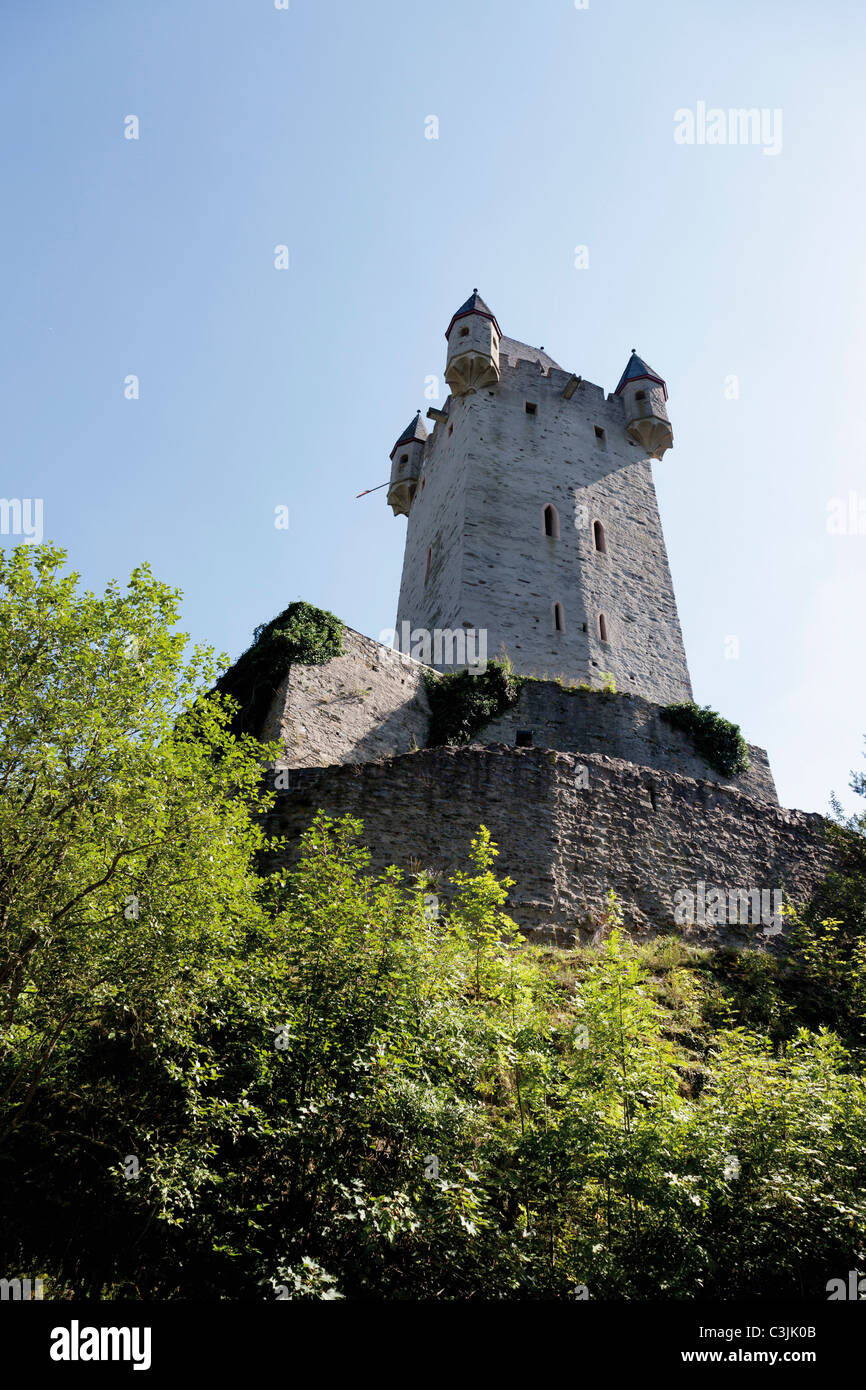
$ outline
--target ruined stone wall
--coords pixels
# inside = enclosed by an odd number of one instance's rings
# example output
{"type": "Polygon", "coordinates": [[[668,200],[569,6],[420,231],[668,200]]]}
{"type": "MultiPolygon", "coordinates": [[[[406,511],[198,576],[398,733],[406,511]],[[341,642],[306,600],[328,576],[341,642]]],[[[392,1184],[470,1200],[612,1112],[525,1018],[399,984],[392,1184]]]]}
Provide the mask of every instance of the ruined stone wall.
{"type": "MultiPolygon", "coordinates": [[[[317,767],[346,762],[364,762],[427,747],[430,710],[422,679],[425,665],[346,627],[343,655],[319,666],[295,665],[279,688],[261,737],[282,742],[286,767],[317,767]]],[[[777,804],[777,795],[765,751],[750,745],[750,769],[736,778],[723,778],[697,755],[685,735],[660,719],[660,707],[637,696],[565,689],[551,682],[530,682],[522,688],[517,705],[478,731],[477,742],[514,744],[518,728],[532,730],[534,745],[578,753],[597,753],[741,789],[754,798],[777,804]]]]}
{"type": "Polygon", "coordinates": [[[364,837],[376,869],[395,863],[409,871],[425,869],[446,877],[455,867],[466,867],[470,839],[483,822],[500,848],[496,872],[515,880],[507,910],[527,933],[562,942],[591,939],[603,919],[606,892],[612,887],[624,904],[626,930],[637,936],[683,929],[691,940],[767,945],[757,925],[679,928],[674,923],[674,892],[703,884],[726,889],[785,889],[794,901],[805,899],[833,861],[820,815],[780,809],[735,790],[595,754],[571,755],[550,750],[471,745],[467,748],[427,750],[381,763],[294,771],[269,821],[269,830],[297,839],[319,808],[334,816],[350,813],[364,820],[364,837]]]}
{"type": "Polygon", "coordinates": [[[740,789],[756,799],[778,804],[778,799],[766,751],[749,744],[750,769],[733,779],[715,772],[694,750],[687,736],[660,718],[660,707],[638,696],[565,689],[551,682],[530,682],[523,685],[517,705],[484,726],[477,736],[480,742],[514,743],[518,729],[531,730],[534,744],[574,753],[601,753],[638,764],[740,789]]]}
{"type": "Polygon", "coordinates": [[[342,655],[320,665],[294,665],[279,687],[261,735],[263,741],[278,740],[283,744],[285,765],[292,767],[317,767],[346,762],[365,762],[427,745],[429,709],[422,681],[422,664],[349,628],[344,629],[342,655]]]}

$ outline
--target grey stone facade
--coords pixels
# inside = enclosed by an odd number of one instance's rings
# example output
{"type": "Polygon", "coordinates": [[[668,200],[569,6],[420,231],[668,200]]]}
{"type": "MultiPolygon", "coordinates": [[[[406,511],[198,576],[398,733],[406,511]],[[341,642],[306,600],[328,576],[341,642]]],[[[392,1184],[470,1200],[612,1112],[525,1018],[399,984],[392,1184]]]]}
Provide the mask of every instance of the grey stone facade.
{"type": "MultiPolygon", "coordinates": [[[[281,742],[286,767],[311,767],[373,760],[427,747],[430,709],[423,684],[424,665],[351,629],[344,628],[343,655],[319,666],[295,665],[280,686],[264,726],[261,738],[281,742]]],[[[765,750],[749,745],[750,769],[734,778],[720,776],[695,752],[686,736],[660,718],[660,707],[638,696],[563,688],[552,682],[530,681],[523,685],[515,706],[477,731],[476,742],[516,744],[518,730],[531,732],[533,746],[577,753],[595,753],[740,789],[757,800],[779,803],[765,750]]]]}
{"type": "MultiPolygon", "coordinates": [[[[499,379],[461,395],[451,395],[420,452],[419,479],[409,510],[397,627],[486,629],[490,656],[505,648],[519,673],[591,681],[610,671],[619,687],[661,704],[692,697],[690,682],[649,457],[626,428],[636,407],[586,381],[564,395],[575,378],[543,353],[508,338],[499,339],[490,331],[499,379]],[[555,507],[555,535],[545,535],[544,507],[555,507]],[[557,631],[553,605],[560,604],[564,630],[557,631]],[[604,551],[597,546],[596,521],[603,527],[604,551]]],[[[472,341],[488,328],[486,317],[468,314],[472,341]]]]}
{"type": "Polygon", "coordinates": [[[347,627],[343,635],[343,655],[320,665],[293,665],[278,689],[261,734],[262,740],[282,743],[284,765],[291,767],[323,766],[347,762],[362,762],[426,746],[430,714],[421,676],[425,668],[416,661],[347,627]]]}
{"type": "Polygon", "coordinates": [[[569,752],[602,754],[644,766],[739,789],[755,799],[778,805],[778,798],[766,751],[749,744],[749,769],[735,777],[725,777],[713,770],[695,751],[685,735],[660,718],[660,707],[638,696],[602,693],[597,691],[565,690],[553,683],[531,681],[523,686],[517,704],[502,717],[486,724],[476,737],[483,743],[515,743],[518,730],[531,732],[533,745],[569,752]]]}
{"type": "Polygon", "coordinates": [[[687,939],[745,945],[768,944],[754,924],[678,927],[674,920],[674,893],[703,883],[725,889],[785,891],[794,902],[805,899],[834,860],[821,816],[779,809],[736,790],[594,754],[573,755],[550,750],[471,745],[465,748],[427,750],[378,763],[294,771],[270,819],[270,830],[297,839],[319,808],[332,815],[354,814],[364,821],[363,838],[377,870],[395,862],[408,872],[426,870],[445,879],[457,867],[466,867],[470,840],[483,822],[501,849],[495,872],[516,880],[506,909],[528,935],[563,943],[591,939],[603,920],[607,890],[613,888],[623,903],[626,929],[636,937],[682,930],[687,939]]]}
{"type": "Polygon", "coordinates": [[[504,647],[519,675],[539,677],[522,685],[517,705],[479,730],[469,748],[428,749],[429,709],[421,663],[346,628],[343,655],[320,666],[294,665],[276,694],[262,736],[282,743],[277,802],[267,828],[290,839],[289,861],[316,811],[361,817],[375,870],[396,864],[411,873],[426,870],[445,884],[453,869],[466,866],[471,838],[484,823],[500,847],[496,873],[515,880],[507,909],[525,933],[564,944],[595,939],[603,927],[608,890],[621,899],[625,928],[637,936],[682,930],[691,940],[777,948],[784,943],[754,920],[676,921],[676,894],[744,891],[805,901],[834,861],[823,817],[780,808],[765,751],[749,746],[750,769],[736,778],[723,778],[704,762],[684,735],[661,719],[661,705],[691,698],[691,687],[653,483],[651,458],[661,458],[672,445],[665,382],[634,352],[613,395],[562,370],[546,353],[503,336],[491,311],[474,291],[449,324],[446,378],[453,390],[430,435],[417,415],[394,445],[388,501],[395,514],[409,517],[396,629],[423,630],[485,629],[489,658],[504,647]],[[618,693],[601,693],[603,672],[613,675],[618,693]]]}

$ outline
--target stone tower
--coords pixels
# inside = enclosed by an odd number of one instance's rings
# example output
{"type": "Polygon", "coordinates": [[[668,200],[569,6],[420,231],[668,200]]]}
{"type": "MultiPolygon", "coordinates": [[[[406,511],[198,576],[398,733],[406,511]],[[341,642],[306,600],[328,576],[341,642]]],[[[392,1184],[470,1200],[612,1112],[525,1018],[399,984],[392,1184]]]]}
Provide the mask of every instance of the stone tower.
{"type": "Polygon", "coordinates": [[[634,351],[613,394],[559,367],[545,351],[502,335],[496,317],[475,289],[448,324],[445,377],[451,392],[442,410],[427,411],[436,424],[429,436],[418,414],[394,445],[388,501],[395,514],[409,518],[397,618],[398,639],[407,630],[486,630],[488,656],[497,656],[504,646],[517,672],[600,685],[602,673],[611,672],[618,688],[661,704],[691,698],[691,686],[653,481],[652,465],[672,444],[665,382],[634,351]]]}

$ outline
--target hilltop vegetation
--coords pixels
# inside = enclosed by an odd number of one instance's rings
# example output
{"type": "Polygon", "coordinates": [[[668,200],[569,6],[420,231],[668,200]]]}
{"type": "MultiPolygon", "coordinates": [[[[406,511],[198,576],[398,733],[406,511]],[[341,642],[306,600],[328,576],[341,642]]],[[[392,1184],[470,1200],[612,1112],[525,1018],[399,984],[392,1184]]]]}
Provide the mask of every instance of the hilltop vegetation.
{"type": "Polygon", "coordinates": [[[46,1296],[251,1299],[826,1298],[826,1282],[863,1266],[866,1204],[866,994],[864,817],[838,827],[845,865],[802,918],[787,918],[788,957],[696,950],[673,936],[639,947],[623,936],[612,896],[602,946],[556,952],[528,944],[508,920],[491,837],[481,826],[460,872],[435,901],[424,878],[371,874],[357,821],[316,818],[292,872],[257,873],[264,849],[260,760],[277,751],[232,733],[232,704],[213,691],[220,663],[173,633],[178,599],[143,568],[102,596],[82,595],[54,549],[19,547],[0,563],[0,1268],[9,1275],[46,1275],[46,1296]]]}

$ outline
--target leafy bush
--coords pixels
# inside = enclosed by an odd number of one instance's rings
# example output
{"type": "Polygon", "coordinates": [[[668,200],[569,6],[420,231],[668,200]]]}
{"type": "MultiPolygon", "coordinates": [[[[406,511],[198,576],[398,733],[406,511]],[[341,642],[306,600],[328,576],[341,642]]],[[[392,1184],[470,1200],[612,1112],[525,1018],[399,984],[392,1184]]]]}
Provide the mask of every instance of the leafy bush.
{"type": "Polygon", "coordinates": [[[733,777],[749,768],[748,748],[738,726],[726,720],[708,706],[700,707],[692,701],[669,704],[661,712],[661,718],[686,734],[690,739],[695,750],[715,771],[724,776],[733,777]]]}
{"type": "Polygon", "coordinates": [[[431,709],[428,747],[468,743],[483,725],[502,714],[518,700],[520,681],[513,675],[509,662],[487,662],[484,673],[474,675],[468,670],[444,674],[425,673],[425,685],[431,709]]]}
{"type": "MultiPolygon", "coordinates": [[[[807,925],[794,961],[702,951],[670,939],[638,946],[621,935],[617,902],[607,899],[605,939],[597,949],[543,950],[522,939],[504,912],[510,883],[493,874],[496,848],[484,826],[432,914],[424,880],[409,885],[394,867],[374,876],[355,821],[315,817],[294,867],[257,876],[252,867],[265,847],[257,815],[261,746],[230,738],[222,705],[199,694],[214,679],[207,653],[182,666],[183,636],[172,632],[175,597],[143,570],[97,599],[56,575],[57,553],[20,547],[0,567],[0,1168],[0,1267],[45,1274],[47,1296],[157,1299],[446,1300],[614,1299],[825,1298],[827,1280],[863,1266],[866,1222],[866,1100],[862,1072],[866,961],[861,942],[830,919],[807,925]],[[194,709],[196,738],[175,736],[178,707],[194,709]]],[[[842,885],[847,903],[864,890],[853,869],[842,885]]]]}

